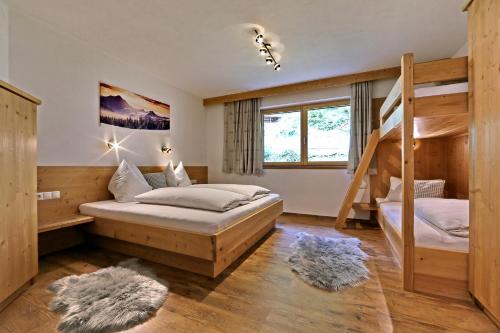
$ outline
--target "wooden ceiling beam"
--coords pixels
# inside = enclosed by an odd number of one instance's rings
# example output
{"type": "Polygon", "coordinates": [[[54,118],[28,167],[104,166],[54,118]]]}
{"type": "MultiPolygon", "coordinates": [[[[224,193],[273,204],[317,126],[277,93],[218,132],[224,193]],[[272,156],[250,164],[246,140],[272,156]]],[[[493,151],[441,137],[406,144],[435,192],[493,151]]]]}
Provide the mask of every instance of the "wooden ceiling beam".
{"type": "Polygon", "coordinates": [[[278,86],[244,92],[209,98],[205,98],[203,101],[204,106],[218,104],[253,98],[265,97],[282,94],[298,93],[301,92],[349,85],[353,83],[368,81],[396,78],[400,76],[401,69],[400,66],[396,67],[382,69],[333,77],[278,86]]]}

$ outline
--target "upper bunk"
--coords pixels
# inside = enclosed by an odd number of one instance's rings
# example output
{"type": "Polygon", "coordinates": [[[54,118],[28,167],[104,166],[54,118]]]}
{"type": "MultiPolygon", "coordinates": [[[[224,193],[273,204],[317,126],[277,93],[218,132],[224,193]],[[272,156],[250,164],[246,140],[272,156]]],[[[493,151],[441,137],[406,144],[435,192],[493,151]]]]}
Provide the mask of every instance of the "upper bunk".
{"type": "MultiPolygon", "coordinates": [[[[467,57],[461,57],[414,64],[413,61],[402,63],[402,74],[397,80],[382,106],[380,110],[380,140],[401,140],[402,127],[405,111],[413,120],[413,137],[419,139],[460,135],[468,132],[468,80],[467,57]],[[403,99],[407,101],[413,107],[403,111],[403,99]]],[[[412,56],[406,59],[413,59],[412,56]]]]}

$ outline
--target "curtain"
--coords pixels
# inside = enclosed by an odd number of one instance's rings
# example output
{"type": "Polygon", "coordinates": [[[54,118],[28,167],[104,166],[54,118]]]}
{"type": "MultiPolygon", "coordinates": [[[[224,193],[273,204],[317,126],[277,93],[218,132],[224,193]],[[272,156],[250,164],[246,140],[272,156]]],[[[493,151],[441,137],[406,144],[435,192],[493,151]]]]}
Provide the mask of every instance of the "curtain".
{"type": "MultiPolygon", "coordinates": [[[[347,170],[349,174],[353,174],[357,168],[359,164],[370,134],[372,131],[372,82],[362,82],[360,83],[351,84],[351,115],[350,119],[351,123],[350,134],[350,141],[347,170]]],[[[376,167],[375,158],[371,160],[370,171],[371,171],[376,167]]]]}
{"type": "Polygon", "coordinates": [[[261,99],[249,99],[225,104],[224,117],[224,144],[223,167],[223,172],[228,173],[234,173],[242,175],[261,175],[263,172],[263,131],[260,111],[261,99]]]}

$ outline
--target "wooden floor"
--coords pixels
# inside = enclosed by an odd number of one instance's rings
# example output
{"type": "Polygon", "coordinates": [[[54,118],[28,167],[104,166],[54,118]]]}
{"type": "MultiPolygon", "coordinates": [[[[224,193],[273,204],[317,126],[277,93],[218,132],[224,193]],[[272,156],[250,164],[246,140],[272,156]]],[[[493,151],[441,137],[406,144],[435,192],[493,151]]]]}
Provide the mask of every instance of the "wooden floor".
{"type": "MultiPolygon", "coordinates": [[[[326,292],[304,284],[287,266],[286,259],[290,252],[289,246],[294,240],[296,232],[305,231],[317,235],[332,236],[338,233],[331,227],[331,221],[313,218],[287,216],[280,218],[277,229],[219,277],[215,280],[150,263],[161,277],[170,282],[170,291],[167,300],[156,316],[144,324],[136,327],[126,332],[356,332],[498,332],[497,328],[472,304],[460,303],[404,292],[400,288],[399,271],[394,262],[380,230],[346,230],[348,234],[358,236],[363,242],[363,248],[371,256],[367,264],[373,276],[362,286],[337,293],[326,292]]],[[[0,314],[0,333],[56,332],[58,316],[46,309],[52,295],[46,290],[49,283],[68,274],[81,274],[114,264],[123,259],[120,255],[81,248],[47,256],[41,260],[40,273],[33,286],[0,314]]]]}

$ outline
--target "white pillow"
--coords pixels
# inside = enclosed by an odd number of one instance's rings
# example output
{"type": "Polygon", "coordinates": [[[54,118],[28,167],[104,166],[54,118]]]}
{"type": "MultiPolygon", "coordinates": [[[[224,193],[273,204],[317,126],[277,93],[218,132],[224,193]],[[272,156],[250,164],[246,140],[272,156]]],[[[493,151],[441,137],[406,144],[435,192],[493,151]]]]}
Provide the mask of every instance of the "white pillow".
{"type": "Polygon", "coordinates": [[[176,176],[175,173],[172,161],[170,161],[165,168],[164,172],[166,180],[167,186],[172,187],[177,187],[178,185],[178,181],[176,176]]]}
{"type": "Polygon", "coordinates": [[[192,183],[187,173],[184,168],[183,163],[181,160],[175,170],[175,175],[177,179],[177,186],[180,187],[184,187],[192,185],[192,183]]]}
{"type": "MultiPolygon", "coordinates": [[[[414,199],[423,198],[444,198],[444,192],[445,180],[437,179],[435,180],[414,180],[414,199]]],[[[384,201],[387,202],[402,202],[402,182],[401,178],[394,177],[390,176],[390,188],[388,193],[384,201]]]]}
{"type": "Polygon", "coordinates": [[[129,163],[125,160],[123,160],[109,182],[108,189],[114,196],[116,201],[121,202],[133,202],[135,196],[152,190],[152,186],[151,188],[140,171],[133,163],[129,163]]]}

